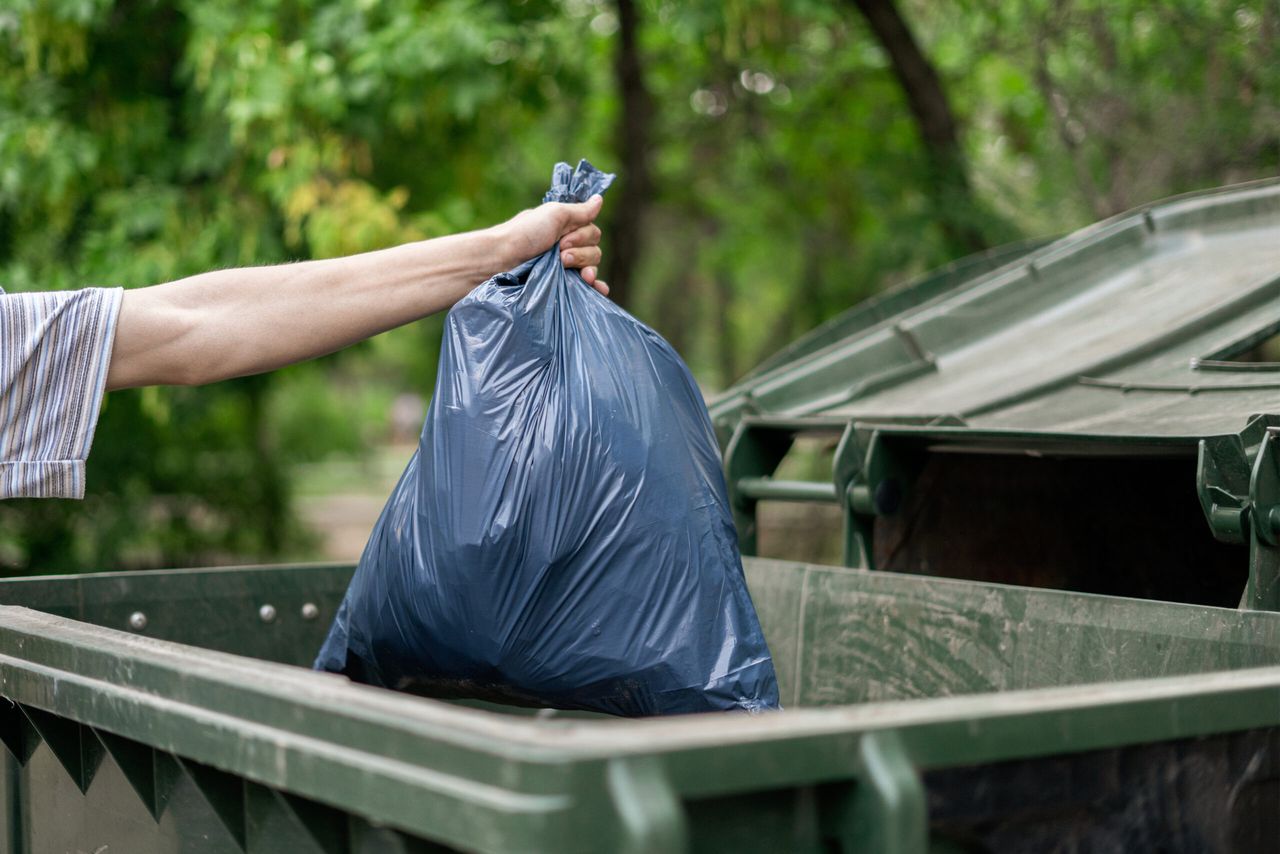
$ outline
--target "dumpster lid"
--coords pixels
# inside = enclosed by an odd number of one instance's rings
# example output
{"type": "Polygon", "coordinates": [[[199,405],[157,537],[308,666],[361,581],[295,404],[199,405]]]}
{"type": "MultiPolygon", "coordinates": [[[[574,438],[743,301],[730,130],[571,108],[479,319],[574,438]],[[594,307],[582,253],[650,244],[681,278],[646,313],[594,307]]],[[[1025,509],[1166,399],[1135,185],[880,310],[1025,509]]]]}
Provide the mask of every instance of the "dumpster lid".
{"type": "Polygon", "coordinates": [[[1280,390],[1280,364],[1261,364],[1240,359],[1280,330],[1280,181],[1271,180],[1175,198],[1120,215],[1039,247],[1022,245],[935,273],[868,306],[855,309],[801,339],[713,401],[710,408],[724,439],[747,414],[806,420],[819,417],[886,423],[943,423],[962,428],[1087,435],[1189,437],[1236,433],[1252,414],[1270,409],[1280,390]]]}
{"type": "Polygon", "coordinates": [[[1280,363],[1257,360],[1268,340],[1280,334],[1280,179],[1175,197],[1096,224],[1041,246],[1022,245],[955,265],[849,311],[787,348],[712,402],[709,408],[724,448],[728,484],[744,553],[755,553],[759,501],[827,501],[842,507],[844,561],[857,566],[971,573],[995,580],[1222,604],[1237,597],[1246,556],[1213,543],[1249,544],[1253,552],[1243,604],[1280,611],[1280,380],[1280,363]],[[816,434],[833,456],[829,483],[774,477],[799,435],[816,434]],[[1094,544],[1114,551],[1075,562],[1066,548],[1044,548],[1044,535],[1065,530],[1087,532],[1094,544]],[[1052,458],[1038,469],[1010,456],[1052,458]],[[1050,510],[1029,517],[1021,512],[1035,500],[1050,510]],[[1071,457],[1088,458],[1090,468],[1058,464],[1071,457]],[[977,466],[955,457],[963,453],[984,455],[977,466]],[[1093,577],[1082,566],[1105,566],[1115,567],[1093,577]],[[1209,530],[1196,521],[1196,498],[1209,530]]]}

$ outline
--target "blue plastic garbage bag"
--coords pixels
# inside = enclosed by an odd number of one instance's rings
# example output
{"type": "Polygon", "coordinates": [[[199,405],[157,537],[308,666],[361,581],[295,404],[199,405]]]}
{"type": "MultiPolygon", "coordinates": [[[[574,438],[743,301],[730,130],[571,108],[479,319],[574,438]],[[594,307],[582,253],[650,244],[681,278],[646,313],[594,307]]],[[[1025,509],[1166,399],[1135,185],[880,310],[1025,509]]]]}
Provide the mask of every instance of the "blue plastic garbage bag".
{"type": "MultiPolygon", "coordinates": [[[[381,514],[315,666],[373,684],[440,697],[464,697],[637,716],[717,710],[778,708],[778,690],[772,661],[746,587],[713,430],[700,391],[679,356],[661,337],[565,269],[556,248],[479,286],[453,308],[447,317],[436,386],[416,452],[381,514]]],[[[575,170],[558,163],[546,201],[580,202],[605,189],[614,178],[583,161],[575,170]]]]}

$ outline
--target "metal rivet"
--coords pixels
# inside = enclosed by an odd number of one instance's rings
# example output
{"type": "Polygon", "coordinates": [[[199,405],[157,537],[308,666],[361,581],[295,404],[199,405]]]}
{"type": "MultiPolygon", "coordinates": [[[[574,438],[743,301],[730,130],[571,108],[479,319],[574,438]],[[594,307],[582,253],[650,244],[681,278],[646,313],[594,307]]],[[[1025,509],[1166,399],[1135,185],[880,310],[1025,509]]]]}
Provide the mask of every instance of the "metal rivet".
{"type": "Polygon", "coordinates": [[[148,621],[146,616],[142,611],[138,611],[131,614],[128,620],[129,627],[136,631],[141,631],[146,628],[148,621]]]}
{"type": "Polygon", "coordinates": [[[301,615],[304,620],[313,620],[317,618],[319,614],[319,609],[314,603],[308,602],[301,607],[301,615]]]}
{"type": "Polygon", "coordinates": [[[276,608],[270,604],[265,604],[260,607],[258,614],[261,620],[265,623],[270,623],[274,621],[277,615],[276,608]]]}

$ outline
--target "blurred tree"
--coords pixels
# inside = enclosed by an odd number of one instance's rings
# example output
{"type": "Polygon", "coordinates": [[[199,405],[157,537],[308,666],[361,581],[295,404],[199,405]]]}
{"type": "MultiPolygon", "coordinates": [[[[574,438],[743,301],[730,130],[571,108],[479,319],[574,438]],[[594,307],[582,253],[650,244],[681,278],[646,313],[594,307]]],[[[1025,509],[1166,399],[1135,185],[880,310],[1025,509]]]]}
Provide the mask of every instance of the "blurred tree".
{"type": "Polygon", "coordinates": [[[641,254],[644,219],[653,191],[650,164],[651,126],[653,114],[652,99],[646,85],[638,41],[640,23],[636,0],[614,0],[618,25],[614,65],[619,105],[614,141],[621,176],[607,215],[607,242],[609,253],[603,272],[610,287],[610,297],[626,307],[630,302],[632,283],[641,254]]]}
{"type": "MultiPolygon", "coordinates": [[[[495,222],[538,198],[568,122],[536,120],[582,78],[584,60],[559,49],[587,32],[587,21],[565,19],[554,4],[531,2],[518,7],[454,0],[428,5],[405,1],[167,3],[139,0],[32,0],[0,13],[0,278],[8,289],[65,288],[91,283],[146,285],[217,267],[346,254],[495,222]]],[[[313,367],[201,389],[153,389],[112,394],[105,406],[89,465],[86,502],[6,502],[0,508],[0,563],[12,569],[46,571],[259,559],[301,551],[306,545],[291,510],[288,466],[336,451],[355,452],[375,437],[381,418],[354,431],[332,428],[370,393],[342,377],[374,376],[384,383],[430,388],[439,324],[424,324],[321,365],[337,381],[328,386],[300,381],[313,367]],[[326,393],[333,386],[357,389],[352,401],[326,393]]],[[[571,152],[600,157],[588,140],[574,138],[571,152]]]]}
{"type": "MultiPolygon", "coordinates": [[[[0,283],[12,290],[150,284],[217,267],[336,255],[493,223],[540,199],[551,162],[585,156],[621,175],[609,199],[608,271],[619,298],[677,345],[707,388],[721,387],[767,353],[870,293],[944,262],[978,243],[1063,231],[1163,195],[1274,174],[1280,166],[1280,15],[1274,0],[1150,3],[1133,0],[959,0],[955,3],[789,0],[524,0],[224,0],[16,0],[0,7],[0,283]]],[[[308,553],[290,498],[296,464],[361,451],[383,439],[387,403],[405,389],[428,393],[435,375],[440,323],[428,320],[309,366],[205,389],[154,389],[110,395],[90,459],[87,501],[0,503],[0,571],[74,570],[270,559],[308,553]]]]}
{"type": "Polygon", "coordinates": [[[886,53],[915,120],[926,152],[929,169],[927,185],[933,193],[936,210],[950,250],[959,255],[980,251],[988,246],[975,213],[977,207],[972,196],[966,164],[953,111],[938,74],[918,45],[917,41],[893,0],[852,0],[886,53]]]}

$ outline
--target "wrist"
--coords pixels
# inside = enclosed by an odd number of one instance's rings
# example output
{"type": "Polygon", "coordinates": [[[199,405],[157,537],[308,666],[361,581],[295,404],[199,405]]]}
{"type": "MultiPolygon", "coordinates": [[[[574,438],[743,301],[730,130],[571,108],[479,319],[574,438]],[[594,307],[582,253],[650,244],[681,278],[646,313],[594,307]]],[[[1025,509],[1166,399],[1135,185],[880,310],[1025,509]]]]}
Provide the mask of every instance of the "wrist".
{"type": "Polygon", "coordinates": [[[485,279],[518,266],[525,259],[520,257],[519,236],[509,220],[482,230],[486,251],[487,261],[493,268],[485,275],[485,279]]]}

